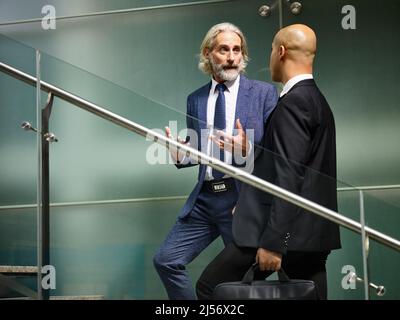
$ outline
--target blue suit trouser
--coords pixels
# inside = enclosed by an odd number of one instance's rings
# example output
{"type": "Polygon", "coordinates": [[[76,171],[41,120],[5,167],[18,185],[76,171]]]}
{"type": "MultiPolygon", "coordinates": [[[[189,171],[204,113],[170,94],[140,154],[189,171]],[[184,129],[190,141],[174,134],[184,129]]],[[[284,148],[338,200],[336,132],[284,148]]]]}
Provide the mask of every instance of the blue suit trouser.
{"type": "Polygon", "coordinates": [[[178,218],[153,259],[154,265],[166,289],[169,299],[197,299],[187,271],[186,266],[193,260],[210,244],[220,235],[221,235],[225,245],[232,242],[232,209],[236,205],[238,194],[234,186],[227,191],[215,193],[203,186],[192,210],[188,216],[184,218],[178,218]]]}

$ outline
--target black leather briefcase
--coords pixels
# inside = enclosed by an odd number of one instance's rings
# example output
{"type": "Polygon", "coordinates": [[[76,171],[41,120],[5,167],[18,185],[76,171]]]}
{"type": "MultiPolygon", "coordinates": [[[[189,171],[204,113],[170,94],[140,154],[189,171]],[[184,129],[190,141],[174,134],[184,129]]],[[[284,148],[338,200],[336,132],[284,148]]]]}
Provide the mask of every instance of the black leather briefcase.
{"type": "Polygon", "coordinates": [[[278,270],[278,276],[279,280],[269,280],[253,281],[254,277],[254,273],[257,269],[259,265],[255,264],[248,270],[242,280],[243,281],[221,283],[215,287],[213,294],[213,299],[220,300],[246,300],[250,299],[259,300],[316,300],[317,298],[315,286],[314,282],[310,280],[301,280],[289,279],[283,269],[278,270]]]}

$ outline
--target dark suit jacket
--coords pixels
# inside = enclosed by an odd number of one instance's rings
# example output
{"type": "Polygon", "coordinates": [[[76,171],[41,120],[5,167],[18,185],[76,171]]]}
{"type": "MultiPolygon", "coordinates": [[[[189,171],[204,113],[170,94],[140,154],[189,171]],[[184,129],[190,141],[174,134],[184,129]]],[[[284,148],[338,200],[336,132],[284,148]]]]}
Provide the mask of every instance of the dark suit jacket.
{"type": "MultiPolygon", "coordinates": [[[[276,88],[272,85],[268,83],[249,79],[242,74],[240,80],[236,107],[235,120],[239,118],[244,129],[254,129],[254,139],[253,143],[260,144],[263,136],[265,123],[270,114],[275,107],[278,98],[276,88]]],[[[206,152],[207,137],[200,138],[207,128],[207,103],[211,86],[211,81],[208,84],[200,88],[189,95],[187,101],[187,127],[195,131],[200,140],[197,147],[201,151],[206,152]]],[[[183,218],[190,213],[201,190],[205,178],[206,170],[206,165],[199,165],[198,181],[188,198],[180,213],[180,218],[183,218]]],[[[189,167],[190,165],[177,165],[178,168],[189,167]]],[[[240,189],[240,181],[236,180],[237,188],[240,189]]],[[[192,142],[191,147],[196,147],[192,142]]]]}
{"type": "MultiPolygon", "coordinates": [[[[298,82],[291,90],[278,101],[278,105],[268,119],[263,140],[263,147],[256,151],[253,174],[265,180],[337,212],[336,169],[336,148],[334,119],[330,107],[314,81],[311,79],[298,82]]],[[[287,250],[296,251],[325,251],[340,248],[340,238],[338,225],[276,197],[243,183],[233,220],[233,233],[236,244],[245,247],[263,248],[285,254],[287,250]]]]}

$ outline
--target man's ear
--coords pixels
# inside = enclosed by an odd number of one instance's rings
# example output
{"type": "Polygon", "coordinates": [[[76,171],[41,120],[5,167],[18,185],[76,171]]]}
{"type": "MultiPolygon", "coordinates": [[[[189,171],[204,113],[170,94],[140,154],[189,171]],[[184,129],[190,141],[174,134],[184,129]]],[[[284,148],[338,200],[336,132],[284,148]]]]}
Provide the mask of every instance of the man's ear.
{"type": "Polygon", "coordinates": [[[209,48],[205,48],[203,52],[203,54],[207,59],[208,57],[210,52],[209,48]]]}
{"type": "Polygon", "coordinates": [[[280,45],[279,48],[278,55],[279,53],[279,58],[282,59],[283,59],[284,55],[285,57],[286,52],[286,48],[282,45],[280,45]]]}

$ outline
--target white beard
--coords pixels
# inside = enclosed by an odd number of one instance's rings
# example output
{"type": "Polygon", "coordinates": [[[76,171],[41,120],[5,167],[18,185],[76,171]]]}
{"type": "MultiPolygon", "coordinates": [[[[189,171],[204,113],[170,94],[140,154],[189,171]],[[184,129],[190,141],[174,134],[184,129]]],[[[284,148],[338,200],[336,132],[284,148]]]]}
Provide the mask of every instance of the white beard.
{"type": "Polygon", "coordinates": [[[227,81],[232,81],[236,79],[240,73],[238,69],[230,69],[226,70],[222,69],[223,70],[219,70],[219,71],[217,74],[222,80],[227,81]]]}
{"type": "Polygon", "coordinates": [[[216,76],[217,76],[224,81],[234,81],[243,70],[244,68],[244,62],[242,58],[237,68],[233,69],[224,69],[223,65],[215,63],[212,57],[210,55],[210,62],[213,70],[216,76]]]}

